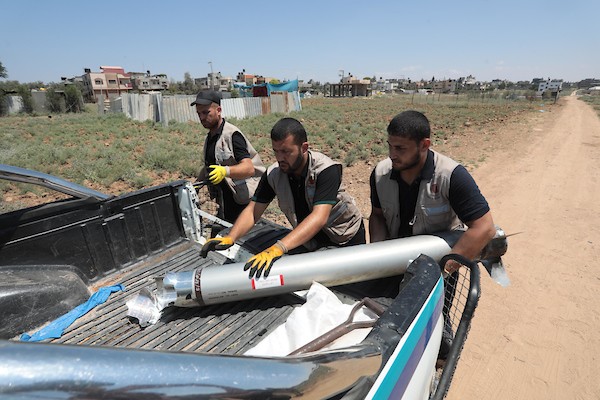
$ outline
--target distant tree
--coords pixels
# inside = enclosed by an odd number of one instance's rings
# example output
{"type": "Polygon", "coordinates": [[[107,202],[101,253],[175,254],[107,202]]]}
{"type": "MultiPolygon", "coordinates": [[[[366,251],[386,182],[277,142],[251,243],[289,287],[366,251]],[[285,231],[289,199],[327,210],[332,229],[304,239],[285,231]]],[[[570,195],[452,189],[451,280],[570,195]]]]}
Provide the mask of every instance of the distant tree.
{"type": "Polygon", "coordinates": [[[25,83],[26,86],[30,89],[39,89],[44,88],[47,86],[41,81],[37,81],[33,82],[25,83]]]}
{"type": "Polygon", "coordinates": [[[184,80],[182,84],[180,85],[180,89],[186,94],[194,94],[197,92],[195,83],[194,82],[189,72],[185,72],[184,75],[184,80]]]}
{"type": "Polygon", "coordinates": [[[82,93],[80,89],[77,85],[73,84],[65,85],[64,94],[65,92],[66,110],[68,112],[74,112],[74,113],[83,111],[83,100],[82,93]]]}
{"type": "Polygon", "coordinates": [[[271,79],[269,83],[272,84],[279,84],[280,82],[280,80],[278,79],[271,79]]]}
{"type": "Polygon", "coordinates": [[[0,78],[7,78],[8,76],[8,74],[5,67],[3,65],[1,61],[0,63],[0,78]]]}
{"type": "Polygon", "coordinates": [[[63,108],[61,102],[61,96],[54,87],[49,87],[46,92],[46,100],[47,106],[49,111],[55,113],[59,113],[63,112],[63,108]]]}

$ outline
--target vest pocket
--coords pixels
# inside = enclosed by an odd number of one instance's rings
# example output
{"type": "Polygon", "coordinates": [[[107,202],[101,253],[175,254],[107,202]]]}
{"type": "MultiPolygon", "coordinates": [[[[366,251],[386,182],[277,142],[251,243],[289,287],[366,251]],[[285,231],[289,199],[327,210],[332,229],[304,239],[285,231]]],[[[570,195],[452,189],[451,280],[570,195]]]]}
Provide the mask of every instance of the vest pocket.
{"type": "Polygon", "coordinates": [[[420,206],[424,219],[424,224],[428,232],[433,232],[450,229],[450,226],[452,222],[452,210],[449,203],[443,203],[441,204],[438,203],[434,204],[423,204],[420,206]]]}

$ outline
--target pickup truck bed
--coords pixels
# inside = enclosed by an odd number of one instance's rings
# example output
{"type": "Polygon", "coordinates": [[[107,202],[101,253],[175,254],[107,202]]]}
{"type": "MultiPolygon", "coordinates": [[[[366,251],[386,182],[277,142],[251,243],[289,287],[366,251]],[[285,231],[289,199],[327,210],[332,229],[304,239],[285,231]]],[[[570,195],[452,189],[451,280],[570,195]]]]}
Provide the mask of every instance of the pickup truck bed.
{"type": "MultiPolygon", "coordinates": [[[[0,165],[0,170],[16,181],[34,181],[55,187],[75,198],[0,215],[0,335],[0,358],[6,367],[0,379],[0,393],[20,394],[26,398],[39,394],[43,397],[52,391],[89,398],[112,397],[130,398],[140,390],[141,399],[155,394],[165,398],[179,398],[182,390],[204,398],[288,398],[310,393],[307,398],[364,398],[370,388],[391,398],[429,390],[444,321],[456,335],[435,398],[442,398],[450,383],[478,297],[478,268],[469,268],[453,286],[457,291],[445,291],[438,264],[427,256],[420,256],[409,267],[401,284],[398,276],[372,280],[329,288],[343,301],[351,304],[367,296],[387,308],[367,338],[357,347],[335,352],[277,359],[239,357],[282,323],[304,299],[294,293],[192,308],[168,307],[158,322],[145,328],[127,317],[126,302],[143,288],[156,289],[154,278],[170,272],[190,271],[233,262],[217,252],[210,252],[207,258],[200,258],[200,246],[194,239],[194,227],[190,223],[190,209],[183,202],[192,198],[186,182],[179,181],[115,197],[108,197],[46,175],[0,165]],[[44,341],[59,345],[16,343],[23,332],[32,333],[82,303],[99,288],[123,283],[125,291],[113,293],[108,300],[74,322],[59,339],[44,341]],[[273,381],[273,373],[286,379],[273,381]]],[[[264,249],[289,232],[286,228],[262,219],[238,244],[252,255],[264,249]]]]}
{"type": "MultiPolygon", "coordinates": [[[[295,307],[303,302],[301,298],[293,294],[200,307],[188,308],[170,307],[164,310],[162,317],[156,324],[142,328],[135,322],[126,317],[127,309],[125,303],[143,287],[156,288],[153,277],[169,272],[187,271],[213,264],[215,260],[199,258],[199,245],[188,243],[182,243],[166,253],[132,267],[95,285],[97,287],[122,283],[126,288],[126,292],[113,293],[107,302],[100,305],[78,320],[58,339],[50,340],[54,343],[77,344],[178,351],[226,354],[242,354],[256,344],[265,335],[284,322],[295,307]]],[[[377,299],[382,303],[389,303],[393,298],[393,289],[389,287],[390,296],[377,299]]],[[[334,291],[341,297],[350,297],[342,287],[334,291]]]]}
{"type": "Polygon", "coordinates": [[[58,343],[95,345],[175,351],[206,352],[239,354],[251,347],[263,334],[284,321],[293,308],[300,300],[292,295],[202,307],[188,308],[171,307],[166,309],[158,323],[142,329],[135,321],[131,321],[126,317],[127,309],[125,303],[141,289],[146,286],[154,290],[156,286],[153,281],[153,277],[169,272],[192,270],[213,263],[209,258],[205,260],[199,257],[199,246],[188,243],[184,243],[153,259],[148,260],[104,281],[98,283],[98,286],[123,283],[127,291],[113,293],[107,302],[99,306],[74,323],[62,337],[52,341],[58,343]]]}

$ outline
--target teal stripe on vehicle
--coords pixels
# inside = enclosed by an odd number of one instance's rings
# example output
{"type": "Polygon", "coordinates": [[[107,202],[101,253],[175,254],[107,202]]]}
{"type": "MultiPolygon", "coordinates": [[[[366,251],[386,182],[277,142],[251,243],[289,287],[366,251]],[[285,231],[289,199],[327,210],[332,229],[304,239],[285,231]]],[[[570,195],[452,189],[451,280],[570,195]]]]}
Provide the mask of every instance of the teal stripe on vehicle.
{"type": "Polygon", "coordinates": [[[420,360],[432,334],[436,323],[442,311],[444,298],[443,293],[443,280],[440,278],[433,290],[428,302],[424,306],[423,311],[408,334],[406,341],[398,353],[393,355],[388,361],[391,365],[376,391],[371,397],[376,399],[389,398],[393,394],[394,398],[401,398],[405,390],[408,383],[412,378],[416,365],[412,364],[407,368],[410,359],[420,360]],[[424,342],[426,345],[416,349],[418,342],[424,342]],[[413,354],[416,350],[420,354],[413,354]]]}

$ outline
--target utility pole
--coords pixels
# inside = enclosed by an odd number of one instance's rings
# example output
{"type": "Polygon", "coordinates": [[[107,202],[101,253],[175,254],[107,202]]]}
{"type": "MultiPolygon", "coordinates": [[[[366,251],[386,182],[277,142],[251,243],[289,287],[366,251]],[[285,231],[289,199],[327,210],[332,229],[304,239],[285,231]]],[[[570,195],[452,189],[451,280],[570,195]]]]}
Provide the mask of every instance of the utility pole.
{"type": "Polygon", "coordinates": [[[212,61],[209,61],[208,63],[210,66],[210,89],[213,90],[214,90],[214,79],[213,70],[212,61]]]}

